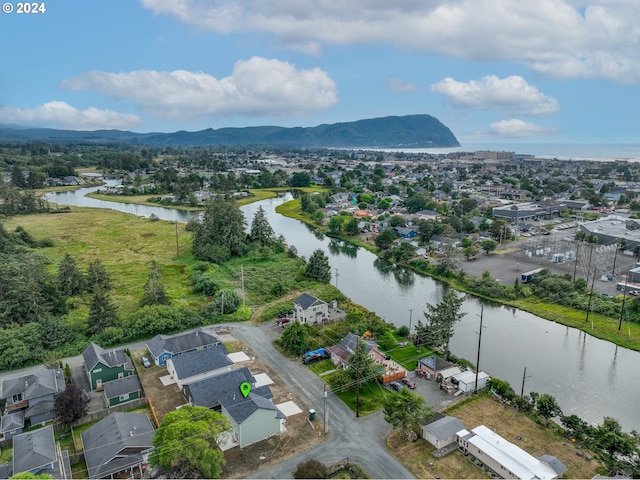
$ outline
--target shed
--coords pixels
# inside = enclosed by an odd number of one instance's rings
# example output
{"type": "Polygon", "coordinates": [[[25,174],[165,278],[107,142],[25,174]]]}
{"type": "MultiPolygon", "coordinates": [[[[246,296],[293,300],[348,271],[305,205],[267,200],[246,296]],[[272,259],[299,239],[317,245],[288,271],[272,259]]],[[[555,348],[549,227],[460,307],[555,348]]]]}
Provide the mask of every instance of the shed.
{"type": "Polygon", "coordinates": [[[440,449],[457,441],[456,433],[464,429],[464,426],[458,418],[449,416],[444,416],[427,424],[422,427],[422,435],[424,439],[433,445],[436,449],[440,449]]]}
{"type": "MultiPolygon", "coordinates": [[[[459,387],[457,388],[465,393],[473,391],[476,389],[476,373],[470,370],[468,370],[452,376],[450,382],[459,387]]],[[[480,371],[477,376],[477,389],[485,388],[490,377],[487,373],[480,371]]]]}

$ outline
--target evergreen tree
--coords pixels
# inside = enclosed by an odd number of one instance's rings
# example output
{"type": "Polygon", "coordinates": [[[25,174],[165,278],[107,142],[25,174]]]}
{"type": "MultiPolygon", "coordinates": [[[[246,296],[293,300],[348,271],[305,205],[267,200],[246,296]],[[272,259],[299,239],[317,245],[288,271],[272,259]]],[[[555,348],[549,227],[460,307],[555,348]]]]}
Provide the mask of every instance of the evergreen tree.
{"type": "Polygon", "coordinates": [[[299,356],[303,354],[308,350],[310,346],[308,330],[308,326],[296,321],[292,325],[285,329],[281,337],[280,342],[281,346],[293,355],[299,356]]]}
{"type": "Polygon", "coordinates": [[[27,182],[25,178],[19,165],[18,164],[14,164],[11,171],[11,182],[15,187],[22,188],[27,188],[27,182]]]}
{"type": "Polygon", "coordinates": [[[77,266],[75,259],[66,253],[58,267],[58,288],[64,295],[71,296],[79,295],[81,293],[85,290],[85,283],[84,278],[77,266]]]}
{"type": "Polygon", "coordinates": [[[405,388],[392,395],[386,395],[382,401],[383,412],[385,416],[385,420],[395,427],[401,427],[404,435],[409,430],[418,430],[425,424],[427,420],[433,417],[433,409],[425,404],[425,398],[405,388]]]}
{"type": "Polygon", "coordinates": [[[255,213],[251,226],[250,235],[250,241],[264,245],[269,245],[273,243],[275,239],[275,233],[268,221],[265,211],[261,205],[255,213]]]}
{"type": "Polygon", "coordinates": [[[231,256],[240,256],[244,254],[246,248],[245,221],[243,214],[233,200],[226,200],[220,197],[208,203],[203,217],[203,221],[196,226],[193,238],[193,254],[199,260],[210,261],[218,263],[225,261],[231,256]]]}
{"type": "Polygon", "coordinates": [[[101,289],[107,291],[111,289],[111,277],[99,259],[96,259],[90,263],[88,267],[86,278],[87,287],[90,292],[93,292],[97,289],[101,289]]]}
{"type": "Polygon", "coordinates": [[[88,321],[89,329],[88,327],[87,334],[92,335],[101,332],[107,327],[114,326],[117,320],[117,311],[115,306],[112,302],[108,295],[104,290],[99,289],[95,291],[90,303],[88,321]]]}
{"type": "Polygon", "coordinates": [[[141,301],[141,306],[154,305],[166,305],[170,304],[170,300],[165,291],[161,276],[161,271],[156,262],[152,261],[151,267],[147,281],[144,286],[144,294],[141,301]]]}
{"type": "Polygon", "coordinates": [[[322,282],[329,283],[331,279],[331,269],[328,258],[322,249],[318,249],[313,252],[306,266],[305,275],[308,277],[322,282]]]}
{"type": "Polygon", "coordinates": [[[467,312],[459,312],[465,297],[458,297],[454,289],[447,289],[443,295],[442,301],[436,305],[427,304],[428,312],[424,312],[425,319],[428,321],[424,324],[419,320],[416,329],[417,344],[422,345],[427,345],[442,348],[444,352],[443,356],[445,360],[449,357],[449,343],[454,331],[454,326],[467,312]]]}

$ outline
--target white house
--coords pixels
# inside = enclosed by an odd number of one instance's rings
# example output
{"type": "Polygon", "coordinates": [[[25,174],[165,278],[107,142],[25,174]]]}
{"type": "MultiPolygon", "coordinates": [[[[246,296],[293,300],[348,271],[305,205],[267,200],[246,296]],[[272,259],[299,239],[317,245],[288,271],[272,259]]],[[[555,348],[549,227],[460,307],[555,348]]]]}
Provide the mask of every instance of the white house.
{"type": "Polygon", "coordinates": [[[436,448],[440,449],[457,441],[457,432],[464,430],[464,426],[459,419],[449,416],[443,416],[422,427],[422,437],[436,448]]]}
{"type": "Polygon", "coordinates": [[[328,318],[328,304],[325,302],[306,293],[304,293],[294,301],[294,319],[302,323],[311,324],[320,322],[328,318]]]}
{"type": "Polygon", "coordinates": [[[476,427],[470,432],[464,429],[457,432],[457,443],[462,450],[472,455],[502,478],[527,480],[534,479],[555,479],[560,477],[567,469],[559,459],[550,455],[546,455],[536,458],[483,425],[476,427]]]}

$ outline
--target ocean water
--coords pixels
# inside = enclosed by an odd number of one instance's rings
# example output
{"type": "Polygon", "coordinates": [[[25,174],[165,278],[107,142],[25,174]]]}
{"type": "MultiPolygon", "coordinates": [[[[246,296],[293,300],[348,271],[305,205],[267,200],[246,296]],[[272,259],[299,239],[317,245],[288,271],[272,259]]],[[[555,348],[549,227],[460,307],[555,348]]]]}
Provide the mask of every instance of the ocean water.
{"type": "Polygon", "coordinates": [[[640,161],[640,144],[615,144],[585,143],[581,144],[571,143],[463,143],[460,147],[432,149],[383,149],[383,151],[403,151],[407,153],[425,153],[442,154],[454,152],[495,151],[510,151],[520,154],[527,154],[534,155],[539,158],[555,158],[564,160],[579,159],[602,161],[613,161],[617,160],[640,161]]]}

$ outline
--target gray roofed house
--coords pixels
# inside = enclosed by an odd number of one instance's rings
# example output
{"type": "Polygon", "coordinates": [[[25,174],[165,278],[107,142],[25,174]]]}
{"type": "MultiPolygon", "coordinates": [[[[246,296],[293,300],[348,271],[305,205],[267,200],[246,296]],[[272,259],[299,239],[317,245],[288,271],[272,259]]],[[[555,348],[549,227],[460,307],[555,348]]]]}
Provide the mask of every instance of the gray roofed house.
{"type": "Polygon", "coordinates": [[[92,342],[87,347],[83,352],[83,360],[84,358],[87,373],[92,390],[100,390],[103,383],[127,376],[132,375],[134,370],[130,360],[123,349],[110,349],[106,350],[92,342]]]}
{"type": "Polygon", "coordinates": [[[5,415],[0,418],[0,430],[5,440],[11,438],[16,435],[22,433],[24,426],[24,410],[19,410],[5,415]]]}
{"type": "MultiPolygon", "coordinates": [[[[338,345],[333,346],[328,349],[331,354],[331,358],[336,368],[348,368],[348,358],[355,353],[358,340],[358,336],[349,331],[343,338],[338,345]]],[[[368,353],[371,349],[373,345],[366,343],[365,351],[368,353]]]]}
{"type": "Polygon", "coordinates": [[[557,457],[548,454],[544,454],[537,459],[546,464],[554,470],[557,474],[560,479],[562,476],[568,469],[557,457]]]}
{"type": "Polygon", "coordinates": [[[5,400],[5,414],[18,410],[24,410],[24,420],[34,425],[55,418],[55,412],[52,407],[56,396],[66,389],[63,372],[58,369],[43,369],[35,373],[15,378],[3,380],[0,384],[0,399],[5,400]]]}
{"type": "Polygon", "coordinates": [[[234,363],[227,355],[226,347],[222,344],[218,344],[202,350],[197,350],[173,357],[167,360],[167,369],[169,373],[174,379],[180,388],[186,384],[205,379],[206,378],[227,371],[234,363]]]}
{"type": "Polygon", "coordinates": [[[221,343],[218,337],[211,333],[207,332],[201,328],[193,331],[173,336],[157,335],[147,342],[146,345],[158,366],[165,366],[168,359],[191,351],[210,347],[221,343]]]}
{"type": "Polygon", "coordinates": [[[243,447],[278,434],[284,431],[285,416],[271,403],[272,393],[268,386],[254,387],[246,398],[241,394],[240,385],[246,380],[255,386],[255,379],[246,366],[238,369],[217,375],[192,383],[183,386],[183,393],[189,404],[193,405],[202,406],[222,412],[232,423],[233,427],[232,442],[243,447]]]}
{"type": "Polygon", "coordinates": [[[129,375],[131,376],[121,378],[107,382],[103,384],[104,389],[103,391],[105,402],[107,407],[111,407],[135,400],[141,397],[142,388],[138,375],[129,375]]]}
{"type": "Polygon", "coordinates": [[[89,477],[93,479],[109,477],[119,472],[133,473],[136,468],[140,469],[141,465],[147,463],[147,456],[153,447],[152,442],[155,434],[155,430],[148,416],[143,413],[112,413],[91,427],[81,434],[83,449],[89,477]]]}
{"type": "Polygon", "coordinates": [[[427,424],[422,427],[422,435],[424,439],[430,443],[437,449],[439,449],[451,444],[456,444],[457,440],[456,433],[464,429],[464,426],[460,420],[454,417],[448,416],[442,416],[427,424]]]}
{"type": "Polygon", "coordinates": [[[46,473],[51,475],[55,478],[61,478],[60,467],[56,451],[53,427],[48,426],[17,435],[13,439],[13,473],[30,472],[36,474],[46,473]]]}
{"type": "Polygon", "coordinates": [[[320,322],[328,317],[328,304],[321,300],[306,293],[302,293],[294,302],[294,318],[301,323],[311,324],[320,322]]]}

